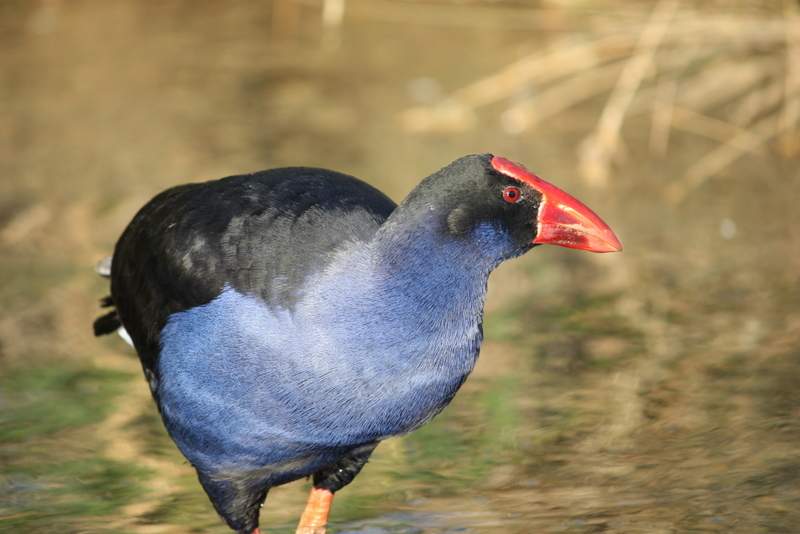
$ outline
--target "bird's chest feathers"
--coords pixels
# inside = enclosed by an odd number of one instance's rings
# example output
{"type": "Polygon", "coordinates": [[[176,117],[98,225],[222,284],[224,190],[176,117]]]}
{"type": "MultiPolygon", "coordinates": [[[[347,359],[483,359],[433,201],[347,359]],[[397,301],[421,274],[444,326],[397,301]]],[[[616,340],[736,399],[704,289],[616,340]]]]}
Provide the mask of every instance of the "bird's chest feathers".
{"type": "Polygon", "coordinates": [[[357,319],[348,304],[341,306],[335,317],[321,304],[315,312],[301,308],[293,312],[272,310],[256,299],[228,289],[212,303],[174,316],[163,331],[160,370],[163,389],[161,396],[163,414],[179,426],[182,420],[207,417],[208,425],[229,436],[242,432],[241,422],[245,422],[250,433],[255,423],[262,438],[274,440],[277,435],[291,442],[313,443],[320,439],[330,446],[365,442],[409,431],[429,419],[448,403],[474,366],[481,339],[480,317],[457,329],[451,318],[445,331],[431,321],[421,321],[422,311],[403,317],[394,309],[371,309],[357,319]],[[387,313],[393,314],[394,321],[384,320],[387,313]]]}
{"type": "Polygon", "coordinates": [[[307,288],[292,310],[272,307],[260,299],[228,288],[212,303],[172,316],[162,334],[160,366],[162,385],[170,383],[161,396],[163,413],[179,425],[182,418],[207,415],[209,423],[232,435],[242,432],[234,422],[247,420],[253,439],[284,439],[294,442],[313,443],[321,439],[325,446],[367,442],[414,429],[440,411],[451,399],[475,364],[482,337],[481,322],[486,276],[430,262],[421,254],[412,265],[381,264],[377,270],[373,261],[355,261],[328,269],[307,282],[307,288]],[[232,424],[221,427],[212,420],[223,418],[232,424]]]}
{"type": "Polygon", "coordinates": [[[462,271],[432,261],[420,254],[412,265],[351,264],[347,270],[327,273],[319,279],[309,298],[298,307],[297,314],[305,323],[319,325],[309,330],[313,343],[326,347],[329,343],[345,357],[357,373],[370,377],[374,384],[383,383],[397,387],[398,379],[404,379],[409,387],[426,381],[446,388],[455,383],[456,388],[473,368],[482,338],[481,322],[487,276],[462,271]]]}

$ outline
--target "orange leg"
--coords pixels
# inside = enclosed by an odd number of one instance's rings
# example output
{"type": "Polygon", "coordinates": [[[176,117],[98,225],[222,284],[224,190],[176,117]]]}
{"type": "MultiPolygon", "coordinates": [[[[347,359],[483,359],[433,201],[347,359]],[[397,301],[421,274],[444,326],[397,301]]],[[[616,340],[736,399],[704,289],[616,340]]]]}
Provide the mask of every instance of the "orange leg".
{"type": "Polygon", "coordinates": [[[325,528],[334,494],[330,490],[316,488],[312,488],[307,504],[296,530],[296,534],[325,534],[326,530],[325,528]]]}

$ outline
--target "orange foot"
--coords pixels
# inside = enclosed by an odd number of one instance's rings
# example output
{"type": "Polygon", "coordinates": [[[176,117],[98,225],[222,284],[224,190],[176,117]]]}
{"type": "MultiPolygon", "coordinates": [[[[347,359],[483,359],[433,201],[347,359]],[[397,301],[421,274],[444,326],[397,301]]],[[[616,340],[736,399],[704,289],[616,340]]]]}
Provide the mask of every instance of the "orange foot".
{"type": "Polygon", "coordinates": [[[334,495],[331,491],[324,489],[312,488],[307,504],[296,530],[296,534],[325,534],[328,517],[331,505],[334,495]]]}

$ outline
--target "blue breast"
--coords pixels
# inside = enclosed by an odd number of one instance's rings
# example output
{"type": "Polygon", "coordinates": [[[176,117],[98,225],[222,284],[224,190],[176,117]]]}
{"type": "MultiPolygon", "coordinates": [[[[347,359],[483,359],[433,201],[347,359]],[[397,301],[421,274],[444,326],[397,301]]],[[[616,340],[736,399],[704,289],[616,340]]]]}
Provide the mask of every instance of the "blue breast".
{"type": "Polygon", "coordinates": [[[376,261],[377,251],[361,244],[341,254],[309,281],[293,309],[279,308],[228,287],[212,302],[171,316],[161,335],[159,399],[165,424],[181,450],[194,465],[207,471],[264,467],[271,465],[294,465],[301,477],[348,448],[412,430],[440,411],[450,400],[474,366],[481,340],[481,318],[487,278],[492,266],[476,261],[474,250],[466,250],[467,244],[415,239],[404,257],[395,247],[391,261],[376,261]]]}

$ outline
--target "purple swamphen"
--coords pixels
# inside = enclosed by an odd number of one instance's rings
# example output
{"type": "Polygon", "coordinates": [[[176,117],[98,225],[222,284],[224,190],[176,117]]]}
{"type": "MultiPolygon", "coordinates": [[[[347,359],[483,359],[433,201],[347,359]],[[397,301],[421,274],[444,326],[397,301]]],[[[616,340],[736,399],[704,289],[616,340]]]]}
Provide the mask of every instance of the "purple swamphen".
{"type": "Polygon", "coordinates": [[[156,196],[137,213],[117,242],[110,266],[111,294],[103,302],[114,309],[94,322],[96,336],[117,330],[135,346],[168,434],[197,471],[199,480],[219,514],[233,530],[245,534],[258,533],[259,510],[271,487],[312,475],[311,496],[296,532],[323,533],[334,492],[351,482],[381,440],[414,430],[446,407],[475,365],[482,339],[482,318],[488,275],[498,264],[544,243],[597,252],[614,252],[623,248],[611,229],[581,202],[509,160],[487,154],[462,157],[425,179],[398,205],[368,184],[345,174],[314,168],[283,168],[174,187],[156,196]]]}

